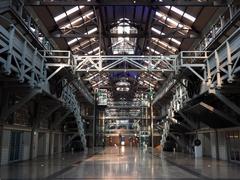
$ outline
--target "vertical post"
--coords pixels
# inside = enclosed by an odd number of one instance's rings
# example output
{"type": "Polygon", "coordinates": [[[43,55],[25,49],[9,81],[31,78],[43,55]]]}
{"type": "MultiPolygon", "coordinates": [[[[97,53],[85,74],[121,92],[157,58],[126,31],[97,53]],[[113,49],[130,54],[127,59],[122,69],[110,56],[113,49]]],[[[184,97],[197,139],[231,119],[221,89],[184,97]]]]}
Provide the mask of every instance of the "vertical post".
{"type": "Polygon", "coordinates": [[[230,21],[233,17],[233,9],[232,5],[229,4],[228,7],[229,9],[230,21]]]}
{"type": "Polygon", "coordinates": [[[148,127],[148,107],[146,105],[145,110],[145,125],[147,129],[148,127]]]}
{"type": "Polygon", "coordinates": [[[92,132],[93,130],[92,134],[93,138],[92,141],[93,139],[92,145],[94,150],[95,145],[95,141],[96,131],[96,124],[97,116],[97,112],[96,105],[97,107],[96,96],[96,92],[94,92],[94,114],[93,121],[93,125],[92,129],[93,127],[92,132]]]}
{"type": "Polygon", "coordinates": [[[232,75],[232,64],[231,49],[228,41],[226,42],[227,50],[227,54],[228,68],[228,81],[230,84],[233,80],[232,75]]]}
{"type": "Polygon", "coordinates": [[[215,49],[215,55],[216,67],[216,71],[217,75],[216,73],[217,79],[217,88],[221,88],[222,83],[221,79],[220,68],[220,59],[217,51],[215,49]]]}
{"type": "Polygon", "coordinates": [[[224,20],[224,16],[220,16],[220,19],[221,29],[223,29],[225,24],[224,20]]]}
{"type": "Polygon", "coordinates": [[[153,154],[154,144],[154,138],[153,140],[154,136],[153,119],[153,110],[152,97],[150,97],[150,113],[151,127],[151,134],[152,138],[151,136],[152,148],[152,152],[153,154]]]}

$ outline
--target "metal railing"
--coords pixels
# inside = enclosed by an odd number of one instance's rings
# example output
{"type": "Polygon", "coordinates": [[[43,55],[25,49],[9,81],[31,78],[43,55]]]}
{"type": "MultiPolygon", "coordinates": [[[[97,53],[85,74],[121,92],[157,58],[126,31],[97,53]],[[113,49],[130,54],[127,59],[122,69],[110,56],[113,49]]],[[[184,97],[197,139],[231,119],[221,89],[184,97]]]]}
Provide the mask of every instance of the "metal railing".
{"type": "MultiPolygon", "coordinates": [[[[48,85],[49,76],[47,76],[46,60],[36,48],[17,30],[15,26],[11,25],[8,31],[0,25],[0,65],[3,69],[3,73],[8,76],[11,75],[12,78],[17,78],[20,83],[28,83],[32,88],[36,88],[42,89],[50,94],[48,85]]],[[[70,111],[73,112],[78,126],[78,132],[80,136],[83,146],[86,150],[86,142],[83,125],[80,112],[80,107],[76,98],[74,94],[74,90],[73,86],[71,86],[65,81],[63,81],[63,87],[62,95],[59,100],[63,102],[65,107],[70,111]]]]}
{"type": "Polygon", "coordinates": [[[53,48],[50,42],[47,37],[45,37],[43,32],[41,31],[40,26],[36,23],[34,19],[26,9],[25,9],[23,0],[1,0],[0,2],[1,10],[2,8],[5,12],[10,11],[11,11],[14,16],[18,16],[16,17],[21,20],[22,23],[29,31],[38,41],[43,47],[43,49],[51,50],[53,48]]]}
{"type": "Polygon", "coordinates": [[[16,29],[13,25],[9,27],[9,30],[7,30],[0,25],[0,52],[1,50],[0,64],[2,64],[3,70],[6,74],[15,74],[21,83],[25,82],[29,83],[33,87],[40,87],[44,81],[45,82],[47,77],[47,73],[45,64],[46,60],[30,42],[25,38],[23,34],[16,29]]]}

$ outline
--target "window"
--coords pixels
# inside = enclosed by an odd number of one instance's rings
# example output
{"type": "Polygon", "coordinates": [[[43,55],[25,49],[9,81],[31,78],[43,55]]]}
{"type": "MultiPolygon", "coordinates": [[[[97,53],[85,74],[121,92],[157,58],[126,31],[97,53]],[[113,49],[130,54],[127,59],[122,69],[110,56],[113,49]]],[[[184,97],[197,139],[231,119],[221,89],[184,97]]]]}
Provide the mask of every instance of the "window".
{"type": "Polygon", "coordinates": [[[64,18],[68,15],[68,16],[72,14],[80,9],[84,8],[84,6],[76,6],[63,13],[55,17],[54,18],[55,21],[57,22],[64,18]]]}
{"type": "MultiPolygon", "coordinates": [[[[134,54],[135,50],[137,38],[125,37],[119,37],[117,38],[111,38],[113,55],[114,54],[134,54]]],[[[118,22],[118,26],[116,26],[111,29],[111,33],[116,34],[137,34],[138,30],[134,27],[130,26],[130,20],[126,18],[120,18],[118,22]]]]}
{"type": "Polygon", "coordinates": [[[185,13],[181,10],[173,6],[172,7],[170,6],[164,6],[168,9],[169,9],[174,12],[181,16],[184,15],[182,16],[189,20],[193,22],[197,19],[191,15],[187,13],[185,13]]]}
{"type": "Polygon", "coordinates": [[[157,10],[156,14],[158,21],[162,23],[163,24],[164,24],[170,28],[179,28],[179,32],[178,30],[179,33],[184,35],[188,33],[188,31],[192,28],[188,26],[179,22],[179,21],[173,18],[169,17],[165,14],[162,12],[158,12],[157,10]]]}
{"type": "Polygon", "coordinates": [[[72,26],[74,26],[79,22],[80,22],[85,19],[90,18],[92,17],[90,16],[94,14],[93,11],[91,11],[87,13],[82,16],[76,18],[71,21],[71,22],[60,27],[60,29],[64,29],[69,28],[72,26]]]}
{"type": "MultiPolygon", "coordinates": [[[[156,33],[160,35],[166,35],[166,34],[153,27],[152,26],[151,30],[156,33]]],[[[169,40],[173,42],[177,45],[180,45],[182,43],[180,41],[174,38],[168,38],[169,40]]]]}

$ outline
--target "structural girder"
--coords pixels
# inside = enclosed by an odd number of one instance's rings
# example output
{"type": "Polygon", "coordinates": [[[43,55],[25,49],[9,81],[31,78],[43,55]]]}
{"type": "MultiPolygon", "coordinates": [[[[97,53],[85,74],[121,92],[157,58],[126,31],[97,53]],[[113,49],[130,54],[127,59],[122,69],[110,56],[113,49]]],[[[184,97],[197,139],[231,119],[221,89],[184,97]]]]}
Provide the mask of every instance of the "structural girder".
{"type": "Polygon", "coordinates": [[[45,5],[52,6],[75,6],[79,5],[92,6],[227,6],[231,1],[230,2],[226,0],[209,0],[205,1],[187,0],[168,0],[160,1],[142,0],[133,1],[125,0],[118,1],[112,0],[100,0],[102,1],[94,0],[89,1],[85,0],[77,0],[79,1],[71,0],[64,0],[66,1],[58,0],[53,0],[55,1],[49,0],[25,0],[25,5],[28,6],[47,6],[45,5]]]}

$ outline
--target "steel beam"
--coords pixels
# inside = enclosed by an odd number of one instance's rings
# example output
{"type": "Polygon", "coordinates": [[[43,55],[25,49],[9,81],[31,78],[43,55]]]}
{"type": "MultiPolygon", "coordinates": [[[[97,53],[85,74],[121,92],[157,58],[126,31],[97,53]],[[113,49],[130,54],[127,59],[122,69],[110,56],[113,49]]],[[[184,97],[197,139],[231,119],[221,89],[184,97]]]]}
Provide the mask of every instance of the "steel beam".
{"type": "Polygon", "coordinates": [[[67,112],[58,119],[54,121],[54,128],[58,128],[56,127],[61,124],[71,113],[69,110],[68,112],[67,112]]]}
{"type": "Polygon", "coordinates": [[[108,109],[140,109],[143,107],[141,106],[131,106],[125,105],[127,106],[121,105],[123,106],[107,106],[108,109]]]}
{"type": "MultiPolygon", "coordinates": [[[[107,116],[103,119],[108,120],[116,120],[131,119],[136,119],[143,120],[141,116],[107,116]]],[[[153,119],[161,119],[161,117],[159,116],[153,116],[153,119]]],[[[148,120],[150,120],[150,117],[145,118],[148,120]]]]}
{"type": "Polygon", "coordinates": [[[196,125],[184,114],[180,111],[178,113],[184,120],[185,121],[190,125],[192,129],[196,129],[196,125]]]}
{"type": "Polygon", "coordinates": [[[15,104],[7,110],[3,112],[2,113],[2,119],[6,120],[8,116],[12,113],[16,111],[29,101],[35,96],[43,91],[40,89],[34,89],[17,103],[15,104]]]}
{"type": "MultiPolygon", "coordinates": [[[[53,0],[55,1],[49,0],[25,0],[25,6],[78,6],[82,5],[87,6],[217,6],[215,7],[227,6],[229,3],[229,1],[223,0],[213,0],[203,1],[189,0],[191,1],[185,0],[168,0],[160,1],[140,0],[135,1],[123,0],[119,1],[113,0],[100,0],[102,1],[94,0],[89,1],[85,0],[77,0],[79,1],[73,0],[64,0],[66,1],[58,0],[53,0]]],[[[240,3],[235,3],[238,4],[240,3]]]]}
{"type": "Polygon", "coordinates": [[[217,115],[230,122],[234,124],[235,125],[240,126],[240,122],[239,122],[233,118],[231,117],[228,116],[230,115],[227,115],[221,111],[215,108],[214,107],[207,104],[203,102],[202,101],[199,105],[211,112],[216,114],[217,115]]]}
{"type": "Polygon", "coordinates": [[[240,107],[239,107],[231,101],[221,93],[218,91],[216,91],[215,96],[226,105],[230,108],[236,113],[239,115],[240,115],[240,107]]]}
{"type": "MultiPolygon", "coordinates": [[[[151,37],[161,39],[163,39],[171,37],[183,39],[196,39],[200,38],[199,36],[195,35],[194,36],[186,35],[175,34],[169,33],[164,35],[152,34],[145,33],[127,34],[123,34],[107,33],[109,34],[103,33],[102,36],[106,38],[108,37],[113,38],[125,37],[134,38],[142,38],[151,37]]],[[[79,33],[73,34],[59,34],[55,33],[51,35],[51,38],[78,38],[80,37],[84,39],[85,38],[87,39],[99,37],[99,34],[83,34],[79,33]]]]}
{"type": "Polygon", "coordinates": [[[194,130],[188,125],[183,123],[177,123],[177,125],[179,125],[189,130],[190,131],[194,130]]]}
{"type": "Polygon", "coordinates": [[[79,136],[79,133],[74,133],[76,134],[73,134],[71,138],[66,141],[64,147],[65,147],[69,144],[70,144],[72,140],[78,136],[79,136]]]}
{"type": "Polygon", "coordinates": [[[36,122],[37,124],[37,128],[39,126],[41,121],[45,120],[50,117],[53,113],[61,107],[62,107],[62,104],[58,104],[55,106],[47,112],[45,112],[47,113],[42,116],[41,115],[37,118],[36,122]]]}
{"type": "Polygon", "coordinates": [[[186,149],[186,144],[177,138],[173,133],[169,132],[168,135],[172,137],[179,145],[185,149],[186,149]]]}

